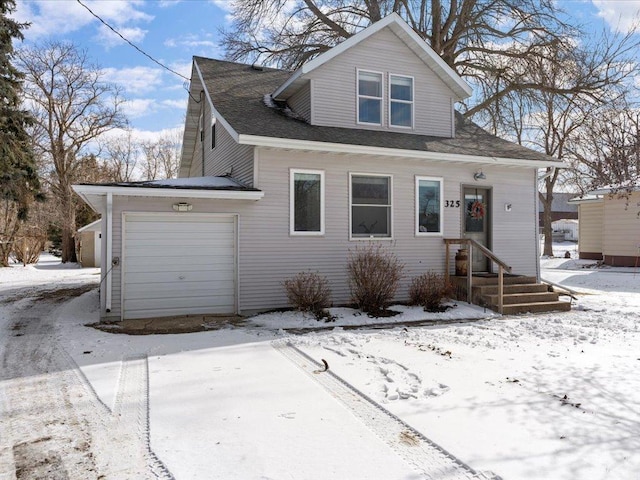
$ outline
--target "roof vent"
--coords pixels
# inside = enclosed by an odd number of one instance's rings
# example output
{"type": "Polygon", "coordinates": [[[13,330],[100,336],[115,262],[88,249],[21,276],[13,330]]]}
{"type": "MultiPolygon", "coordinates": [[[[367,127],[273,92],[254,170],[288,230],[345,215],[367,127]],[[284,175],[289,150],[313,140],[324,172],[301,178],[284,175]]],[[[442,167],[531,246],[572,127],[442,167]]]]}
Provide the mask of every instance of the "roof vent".
{"type": "Polygon", "coordinates": [[[253,70],[262,71],[264,70],[264,67],[261,65],[256,64],[252,64],[251,67],[253,70]]]}

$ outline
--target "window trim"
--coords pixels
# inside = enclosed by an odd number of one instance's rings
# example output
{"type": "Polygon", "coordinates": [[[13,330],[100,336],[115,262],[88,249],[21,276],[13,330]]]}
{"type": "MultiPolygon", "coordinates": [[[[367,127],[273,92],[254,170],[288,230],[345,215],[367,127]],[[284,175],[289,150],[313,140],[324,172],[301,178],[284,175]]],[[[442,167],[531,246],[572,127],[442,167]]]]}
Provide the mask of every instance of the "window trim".
{"type": "Polygon", "coordinates": [[[414,129],[415,121],[415,79],[413,76],[390,73],[388,75],[388,93],[388,110],[389,114],[388,119],[388,123],[390,128],[395,128],[407,130],[411,130],[414,129]],[[407,78],[411,79],[412,96],[412,100],[410,101],[395,99],[391,99],[391,77],[407,78]],[[411,126],[396,125],[392,124],[391,107],[392,102],[407,104],[411,105],[411,126]]]}
{"type": "Polygon", "coordinates": [[[290,236],[323,236],[325,233],[325,172],[322,170],[316,170],[292,168],[290,170],[289,195],[290,199],[289,212],[290,236]],[[294,192],[295,184],[295,174],[312,174],[320,176],[320,231],[295,231],[295,196],[294,192]]]}
{"type": "Polygon", "coordinates": [[[394,232],[393,228],[394,224],[393,201],[393,174],[354,172],[349,172],[349,192],[348,219],[349,241],[367,241],[380,240],[385,241],[394,240],[394,232]],[[353,195],[352,180],[353,176],[385,177],[389,179],[389,199],[390,203],[387,206],[390,212],[389,219],[390,223],[389,228],[389,236],[381,236],[371,235],[367,237],[363,236],[354,236],[352,225],[353,195]]]}
{"type": "Polygon", "coordinates": [[[372,126],[383,126],[385,115],[384,108],[385,88],[385,77],[384,72],[380,72],[372,70],[360,69],[356,68],[356,83],[355,87],[356,91],[356,124],[372,126]],[[360,121],[359,110],[360,112],[359,103],[360,97],[368,99],[375,99],[380,101],[380,122],[378,123],[364,122],[360,121]],[[381,96],[379,97],[374,97],[366,95],[360,95],[359,88],[359,77],[361,72],[375,74],[380,76],[381,96]]]}
{"type": "Polygon", "coordinates": [[[444,182],[443,177],[421,176],[416,174],[415,179],[415,189],[414,194],[415,208],[414,212],[415,226],[415,235],[418,237],[440,237],[444,236],[444,207],[443,203],[444,193],[444,182]],[[421,180],[436,181],[440,183],[439,208],[439,232],[421,232],[419,229],[419,216],[420,212],[419,199],[419,189],[421,180]]]}

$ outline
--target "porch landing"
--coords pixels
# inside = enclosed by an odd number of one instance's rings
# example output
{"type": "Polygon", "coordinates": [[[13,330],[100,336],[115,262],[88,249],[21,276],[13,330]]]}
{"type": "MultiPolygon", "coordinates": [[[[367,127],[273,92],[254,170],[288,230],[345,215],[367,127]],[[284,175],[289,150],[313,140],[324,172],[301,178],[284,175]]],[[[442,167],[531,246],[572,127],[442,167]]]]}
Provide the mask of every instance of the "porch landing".
{"type": "MultiPolygon", "coordinates": [[[[536,277],[508,274],[504,273],[503,314],[508,315],[526,313],[538,313],[552,311],[569,311],[572,303],[559,300],[559,293],[554,291],[552,287],[542,283],[538,283],[536,277]]],[[[472,303],[498,311],[498,274],[474,273],[472,277],[472,303]]],[[[455,289],[457,299],[467,301],[467,276],[451,276],[450,280],[455,289]]]]}

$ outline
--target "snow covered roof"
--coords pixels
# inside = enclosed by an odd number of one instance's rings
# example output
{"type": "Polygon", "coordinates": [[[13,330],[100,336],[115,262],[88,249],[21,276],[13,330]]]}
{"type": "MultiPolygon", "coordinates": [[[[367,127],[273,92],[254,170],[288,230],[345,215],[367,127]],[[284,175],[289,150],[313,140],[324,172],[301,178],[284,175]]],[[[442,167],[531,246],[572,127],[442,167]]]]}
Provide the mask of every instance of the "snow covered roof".
{"type": "Polygon", "coordinates": [[[261,190],[245,186],[231,178],[210,176],[134,182],[116,182],[96,184],[80,184],[72,186],[76,193],[97,212],[102,213],[106,207],[107,196],[138,197],[191,198],[246,200],[259,200],[265,195],[261,190]]]}
{"type": "Polygon", "coordinates": [[[99,219],[78,229],[79,233],[87,231],[88,232],[100,232],[102,227],[102,219],[99,219]]]}
{"type": "Polygon", "coordinates": [[[237,190],[240,191],[258,191],[258,189],[248,187],[229,177],[223,176],[207,176],[203,177],[194,177],[145,181],[123,182],[113,182],[97,184],[80,184],[83,185],[99,185],[106,186],[129,187],[158,188],[193,189],[237,190]]]}

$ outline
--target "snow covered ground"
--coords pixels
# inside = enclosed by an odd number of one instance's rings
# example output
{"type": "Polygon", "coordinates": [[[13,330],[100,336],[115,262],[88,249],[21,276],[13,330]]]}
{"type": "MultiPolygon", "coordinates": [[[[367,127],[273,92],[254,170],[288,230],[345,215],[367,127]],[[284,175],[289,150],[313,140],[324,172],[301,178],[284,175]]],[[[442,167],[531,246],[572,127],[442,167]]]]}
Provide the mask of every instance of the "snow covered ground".
{"type": "MultiPolygon", "coordinates": [[[[55,335],[82,370],[105,406],[114,408],[123,358],[144,355],[148,357],[151,448],[175,478],[258,479],[427,479],[428,466],[411,458],[415,432],[437,444],[470,469],[439,475],[433,478],[462,478],[470,471],[492,472],[504,479],[640,479],[640,302],[640,270],[588,267],[594,263],[575,260],[575,244],[556,245],[560,255],[573,246],[573,259],[542,259],[542,277],[582,293],[571,312],[499,318],[463,303],[445,313],[449,322],[411,328],[344,330],[338,325],[372,320],[345,309],[334,311],[341,319],[328,330],[289,336],[281,328],[325,326],[296,313],[272,314],[254,318],[248,326],[193,334],[134,336],[107,334],[82,325],[98,320],[97,289],[66,303],[55,314],[55,335]],[[324,358],[331,372],[410,427],[395,439],[381,423],[364,419],[342,391],[326,382],[328,372],[313,373],[314,362],[294,362],[277,347],[288,342],[319,363],[324,358]]],[[[62,283],[99,282],[95,269],[64,268],[47,256],[39,266],[0,268],[0,299],[62,283]]],[[[420,319],[422,312],[406,308],[401,315],[383,321],[420,319]]],[[[1,303],[0,323],[8,318],[12,304],[1,303]]]]}

